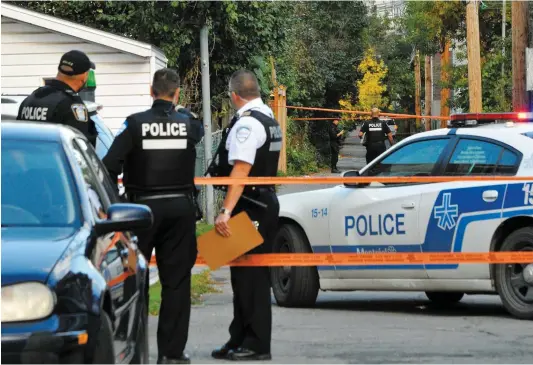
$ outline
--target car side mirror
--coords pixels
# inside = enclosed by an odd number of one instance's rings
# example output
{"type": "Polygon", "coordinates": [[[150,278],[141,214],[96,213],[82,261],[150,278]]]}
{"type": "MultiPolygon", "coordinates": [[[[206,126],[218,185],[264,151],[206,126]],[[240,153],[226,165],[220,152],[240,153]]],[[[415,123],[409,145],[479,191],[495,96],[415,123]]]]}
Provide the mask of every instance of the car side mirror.
{"type": "MultiPolygon", "coordinates": [[[[344,171],[341,175],[341,177],[356,177],[360,176],[359,171],[357,170],[346,170],[348,171],[344,171]]],[[[356,183],[344,183],[344,186],[349,187],[356,187],[360,184],[356,183]]]]}
{"type": "Polygon", "coordinates": [[[145,205],[126,203],[117,203],[111,205],[108,210],[107,219],[97,222],[95,226],[95,230],[98,235],[106,234],[111,232],[130,231],[141,229],[150,229],[153,223],[153,215],[151,209],[145,205]]]}

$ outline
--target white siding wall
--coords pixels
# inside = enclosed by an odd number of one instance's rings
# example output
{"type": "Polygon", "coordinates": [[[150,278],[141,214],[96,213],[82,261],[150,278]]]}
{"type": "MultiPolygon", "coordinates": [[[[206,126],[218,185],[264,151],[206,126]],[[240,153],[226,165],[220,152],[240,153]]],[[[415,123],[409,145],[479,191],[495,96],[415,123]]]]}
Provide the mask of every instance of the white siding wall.
{"type": "Polygon", "coordinates": [[[2,94],[28,94],[38,87],[43,85],[43,78],[55,77],[57,71],[57,67],[62,54],[74,48],[86,52],[91,59],[96,65],[96,101],[104,106],[100,113],[112,131],[116,131],[129,114],[144,110],[150,107],[152,103],[149,86],[151,82],[151,58],[145,58],[122,52],[106,46],[87,42],[70,36],[49,31],[43,28],[1,17],[1,80],[2,94]]]}

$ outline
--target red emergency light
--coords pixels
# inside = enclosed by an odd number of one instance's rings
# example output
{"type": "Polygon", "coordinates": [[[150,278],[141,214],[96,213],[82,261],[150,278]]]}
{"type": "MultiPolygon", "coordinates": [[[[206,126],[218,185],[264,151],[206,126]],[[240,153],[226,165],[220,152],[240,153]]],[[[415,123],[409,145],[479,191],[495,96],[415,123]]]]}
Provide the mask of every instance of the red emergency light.
{"type": "Polygon", "coordinates": [[[475,120],[479,121],[488,120],[504,120],[508,121],[529,120],[533,120],[533,113],[529,112],[507,112],[503,113],[470,113],[454,114],[449,117],[452,121],[475,120]]]}
{"type": "Polygon", "coordinates": [[[533,113],[529,112],[505,112],[503,113],[470,113],[454,114],[450,116],[450,121],[448,122],[448,126],[455,127],[474,127],[479,125],[495,123],[510,122],[533,122],[533,113]]]}

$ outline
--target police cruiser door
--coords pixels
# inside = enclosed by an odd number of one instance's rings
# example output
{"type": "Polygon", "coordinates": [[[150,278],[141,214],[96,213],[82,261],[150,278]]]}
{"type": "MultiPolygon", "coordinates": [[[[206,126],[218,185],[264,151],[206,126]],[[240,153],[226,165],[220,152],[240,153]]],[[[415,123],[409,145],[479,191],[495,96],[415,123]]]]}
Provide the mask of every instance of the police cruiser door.
{"type": "MultiPolygon", "coordinates": [[[[492,239],[496,230],[504,220],[502,213],[504,201],[511,197],[511,185],[504,182],[476,181],[468,182],[457,182],[425,184],[418,186],[422,196],[420,215],[420,229],[422,236],[422,252],[489,252],[492,239]]],[[[512,147],[492,139],[460,134],[454,136],[449,151],[438,173],[443,176],[469,176],[514,175],[518,169],[521,153],[512,147]]],[[[489,264],[457,264],[437,265],[427,264],[426,268],[429,278],[434,279],[490,280],[489,264]]],[[[520,193],[512,192],[516,196],[522,197],[520,193]]]]}
{"type": "MultiPolygon", "coordinates": [[[[339,189],[333,198],[330,216],[331,252],[357,252],[361,253],[402,252],[421,252],[419,218],[421,194],[417,184],[387,184],[374,183],[365,186],[361,185],[339,189]]],[[[392,176],[430,176],[440,163],[450,140],[448,136],[442,136],[415,140],[403,146],[390,150],[383,156],[372,162],[361,170],[361,175],[381,177],[392,176]]],[[[423,265],[381,265],[377,266],[336,266],[338,277],[348,279],[368,278],[427,279],[427,274],[423,265]]]]}

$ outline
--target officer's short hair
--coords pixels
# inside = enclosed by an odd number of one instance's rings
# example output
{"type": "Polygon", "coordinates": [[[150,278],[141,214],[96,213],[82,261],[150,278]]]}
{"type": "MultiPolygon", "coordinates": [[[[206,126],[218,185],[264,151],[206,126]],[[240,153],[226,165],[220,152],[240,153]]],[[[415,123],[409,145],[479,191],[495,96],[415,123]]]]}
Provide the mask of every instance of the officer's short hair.
{"type": "Polygon", "coordinates": [[[174,97],[176,91],[180,86],[180,78],[176,71],[168,68],[164,68],[155,72],[153,79],[152,88],[155,97],[159,97],[163,96],[168,97],[174,97]]]}
{"type": "Polygon", "coordinates": [[[230,79],[229,86],[229,91],[234,92],[239,96],[246,99],[257,98],[261,96],[259,84],[257,79],[254,73],[250,71],[246,70],[241,70],[234,72],[230,79]]]}

